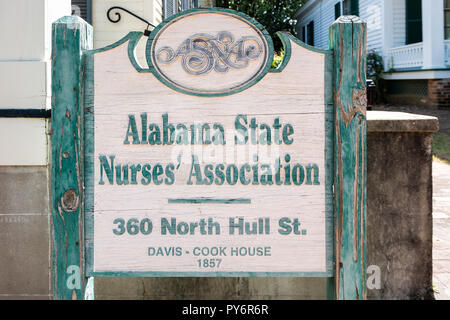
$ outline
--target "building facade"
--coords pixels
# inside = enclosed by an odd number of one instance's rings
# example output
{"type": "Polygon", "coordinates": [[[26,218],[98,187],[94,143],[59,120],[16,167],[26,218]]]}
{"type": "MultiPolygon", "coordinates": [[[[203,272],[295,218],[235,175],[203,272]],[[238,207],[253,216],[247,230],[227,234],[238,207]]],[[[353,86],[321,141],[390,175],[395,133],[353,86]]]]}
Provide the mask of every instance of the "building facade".
{"type": "MultiPolygon", "coordinates": [[[[182,11],[198,7],[202,2],[202,0],[139,0],[135,1],[123,0],[72,0],[72,14],[80,16],[94,27],[94,48],[97,49],[111,44],[119,40],[131,31],[143,31],[148,27],[145,23],[122,11],[118,10],[111,11],[111,19],[117,19],[116,13],[120,13],[120,20],[116,23],[111,22],[107,17],[107,13],[109,9],[115,6],[119,6],[124,8],[143,18],[155,26],[159,24],[162,20],[182,11]]],[[[146,67],[145,54],[145,46],[146,38],[141,40],[136,50],[138,60],[142,66],[146,67]]]]}
{"type": "MultiPolygon", "coordinates": [[[[111,6],[121,6],[134,12],[156,26],[163,18],[163,0],[138,0],[134,1],[114,0],[0,0],[0,40],[2,44],[0,52],[0,241],[0,299],[52,299],[52,224],[50,200],[51,172],[51,85],[52,23],[63,16],[78,15],[94,26],[94,47],[98,48],[115,42],[131,31],[145,31],[146,24],[123,12],[121,22],[113,23],[108,20],[106,14],[111,6]]],[[[173,0],[172,7],[165,7],[168,17],[184,8],[179,1],[173,0]]],[[[146,64],[143,55],[144,39],[140,45],[140,62],[146,64]]]]}
{"type": "Polygon", "coordinates": [[[51,225],[49,181],[50,160],[49,153],[51,93],[51,77],[52,23],[60,17],[71,14],[71,0],[0,0],[0,40],[2,44],[0,52],[0,238],[0,299],[50,299],[52,295],[50,271],[51,267],[51,225]]]}
{"type": "Polygon", "coordinates": [[[368,27],[367,42],[367,52],[375,52],[383,58],[384,66],[384,72],[382,76],[386,81],[386,95],[388,102],[443,107],[450,107],[450,1],[446,0],[310,0],[296,12],[298,37],[305,42],[321,48],[328,48],[328,29],[337,18],[342,15],[357,15],[367,22],[368,27]]]}
{"type": "MultiPolygon", "coordinates": [[[[52,299],[52,221],[50,205],[51,149],[50,139],[52,132],[50,124],[51,92],[51,79],[52,23],[62,16],[73,14],[79,15],[94,25],[95,48],[115,42],[129,31],[144,30],[147,25],[123,13],[121,22],[114,24],[107,19],[106,12],[111,6],[120,5],[137,13],[156,25],[165,16],[171,15],[184,8],[177,0],[175,9],[168,10],[161,1],[125,1],[95,0],[91,1],[49,0],[0,0],[0,39],[3,45],[0,51],[0,218],[0,299],[52,299]]],[[[326,297],[327,279],[311,278],[274,278],[270,280],[263,278],[209,278],[200,279],[154,278],[119,278],[99,278],[96,284],[96,293],[102,298],[127,298],[138,299],[183,298],[244,299],[279,299],[288,297],[294,299],[322,299],[326,297]]],[[[320,42],[315,34],[322,27],[319,21],[315,19],[310,29],[310,40],[320,42]]],[[[360,10],[364,7],[343,3],[335,7],[337,13],[347,10],[360,10]]],[[[405,144],[405,149],[419,152],[421,157],[427,156],[420,148],[410,148],[405,144]]],[[[370,28],[369,33],[373,40],[376,29],[370,28]]],[[[398,171],[399,176],[405,177],[404,172],[398,171]]],[[[411,74],[423,71],[411,70],[411,74]]],[[[423,189],[418,188],[414,191],[418,193],[423,189]]],[[[391,144],[379,143],[384,146],[391,144]]],[[[411,233],[408,228],[405,233],[411,233]]]]}

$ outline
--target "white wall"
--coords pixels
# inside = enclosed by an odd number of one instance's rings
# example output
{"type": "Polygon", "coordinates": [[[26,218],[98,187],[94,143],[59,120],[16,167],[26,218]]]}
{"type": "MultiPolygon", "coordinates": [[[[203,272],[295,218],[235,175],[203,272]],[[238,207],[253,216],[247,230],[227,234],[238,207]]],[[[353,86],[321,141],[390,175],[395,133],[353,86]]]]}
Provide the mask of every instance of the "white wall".
{"type": "MultiPolygon", "coordinates": [[[[121,20],[117,23],[113,23],[108,20],[106,14],[109,8],[113,6],[121,6],[131,11],[147,20],[151,23],[155,25],[159,24],[162,20],[162,0],[135,0],[131,1],[127,0],[92,0],[92,24],[94,28],[94,48],[100,48],[111,44],[121,39],[131,31],[144,31],[146,27],[145,23],[122,11],[118,11],[121,15],[121,20]]],[[[137,48],[137,57],[139,62],[146,68],[145,57],[145,42],[147,38],[141,40],[137,48]]],[[[112,19],[116,17],[113,10],[112,19]]]]}
{"type": "Polygon", "coordinates": [[[41,109],[50,107],[50,70],[51,42],[51,23],[61,16],[70,15],[70,0],[0,0],[0,42],[2,46],[0,53],[0,109],[41,109]]]}
{"type": "Polygon", "coordinates": [[[359,10],[361,19],[367,22],[367,53],[373,50],[381,54],[383,47],[383,34],[382,30],[383,22],[382,18],[383,6],[383,0],[360,0],[360,6],[359,10]]]}
{"type": "MultiPolygon", "coordinates": [[[[0,109],[43,109],[50,108],[51,86],[51,26],[54,21],[63,16],[71,14],[71,0],[0,0],[0,41],[2,45],[0,51],[0,109]]],[[[47,165],[47,119],[17,118],[0,118],[0,166],[10,165],[14,166],[27,165],[47,165]]]]}
{"type": "Polygon", "coordinates": [[[48,120],[39,118],[0,118],[0,166],[44,166],[48,164],[48,159],[47,144],[49,136],[47,134],[48,128],[48,120]]]}
{"type": "MultiPolygon", "coordinates": [[[[387,1],[392,1],[393,19],[393,40],[392,47],[397,47],[404,46],[406,42],[406,4],[405,0],[384,0],[387,1]]],[[[425,1],[431,1],[429,0],[422,0],[425,1]]]]}
{"type": "MultiPolygon", "coordinates": [[[[315,46],[320,48],[327,49],[328,47],[328,36],[329,28],[335,20],[335,16],[334,7],[337,2],[341,2],[341,0],[316,0],[316,5],[298,18],[297,31],[300,36],[300,29],[314,19],[315,42],[315,46]]],[[[383,0],[359,0],[359,11],[360,17],[368,23],[368,42],[367,47],[368,51],[371,50],[382,51],[382,12],[383,0]]]]}
{"type": "Polygon", "coordinates": [[[335,21],[334,16],[334,5],[342,0],[316,0],[316,4],[304,14],[301,15],[298,19],[297,28],[297,32],[300,37],[300,31],[303,26],[308,25],[312,21],[314,21],[314,45],[319,48],[328,49],[328,30],[332,23],[335,21]]]}

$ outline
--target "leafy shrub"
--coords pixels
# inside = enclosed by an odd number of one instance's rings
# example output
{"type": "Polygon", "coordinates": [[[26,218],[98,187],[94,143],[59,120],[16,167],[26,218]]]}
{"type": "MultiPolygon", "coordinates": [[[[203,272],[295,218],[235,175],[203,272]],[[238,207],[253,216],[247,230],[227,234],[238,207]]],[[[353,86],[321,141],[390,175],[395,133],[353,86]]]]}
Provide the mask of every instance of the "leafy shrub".
{"type": "Polygon", "coordinates": [[[384,92],[385,94],[385,84],[384,80],[381,75],[384,71],[384,67],[383,60],[382,56],[377,53],[373,50],[368,53],[367,58],[367,78],[373,80],[376,86],[376,92],[377,102],[385,102],[384,92]]]}
{"type": "Polygon", "coordinates": [[[275,53],[271,68],[275,69],[279,67],[282,62],[284,55],[284,50],[281,50],[279,54],[275,53]]]}

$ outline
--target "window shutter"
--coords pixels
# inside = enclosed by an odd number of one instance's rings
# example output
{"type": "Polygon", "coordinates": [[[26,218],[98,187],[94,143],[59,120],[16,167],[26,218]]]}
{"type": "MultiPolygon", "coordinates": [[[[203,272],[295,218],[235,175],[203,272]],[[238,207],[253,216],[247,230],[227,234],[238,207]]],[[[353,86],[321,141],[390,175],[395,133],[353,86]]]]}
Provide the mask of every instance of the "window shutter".
{"type": "Polygon", "coordinates": [[[337,3],[336,3],[334,8],[335,10],[335,20],[337,20],[341,15],[341,3],[339,2],[337,3]]]}
{"type": "Polygon", "coordinates": [[[423,41],[422,32],[422,0],[406,0],[406,44],[411,44],[421,42],[423,41]]]}
{"type": "Polygon", "coordinates": [[[173,15],[181,11],[187,10],[198,7],[198,0],[163,0],[163,9],[164,19],[168,18],[173,15]]]}
{"type": "Polygon", "coordinates": [[[307,37],[308,39],[307,44],[313,46],[314,46],[314,21],[311,21],[308,25],[307,37]]]}
{"type": "Polygon", "coordinates": [[[191,9],[191,1],[189,0],[182,0],[181,3],[181,9],[182,11],[186,10],[191,9]]]}
{"type": "Polygon", "coordinates": [[[176,8],[177,4],[177,0],[163,0],[163,9],[164,19],[168,18],[173,15],[177,12],[176,8]]]}
{"type": "Polygon", "coordinates": [[[352,15],[359,16],[359,0],[351,0],[351,5],[350,14],[352,15]]]}
{"type": "Polygon", "coordinates": [[[444,3],[444,32],[445,38],[446,40],[450,39],[450,0],[445,0],[444,3]]]}
{"type": "Polygon", "coordinates": [[[71,1],[72,9],[72,15],[76,15],[79,16],[89,23],[93,23],[91,21],[91,10],[92,0],[73,0],[71,1]]]}

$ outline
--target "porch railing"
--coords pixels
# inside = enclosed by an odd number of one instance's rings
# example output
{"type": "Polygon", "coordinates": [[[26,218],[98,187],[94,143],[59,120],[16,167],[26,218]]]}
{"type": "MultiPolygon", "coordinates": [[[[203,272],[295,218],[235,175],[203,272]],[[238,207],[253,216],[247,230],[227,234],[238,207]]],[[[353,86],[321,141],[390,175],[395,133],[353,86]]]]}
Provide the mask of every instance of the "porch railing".
{"type": "Polygon", "coordinates": [[[388,59],[387,63],[389,68],[396,69],[404,69],[421,68],[423,65],[423,43],[417,43],[409,45],[388,49],[388,59]]]}

